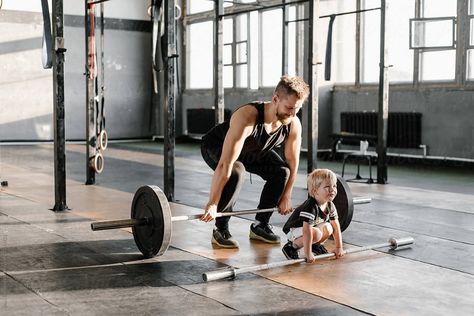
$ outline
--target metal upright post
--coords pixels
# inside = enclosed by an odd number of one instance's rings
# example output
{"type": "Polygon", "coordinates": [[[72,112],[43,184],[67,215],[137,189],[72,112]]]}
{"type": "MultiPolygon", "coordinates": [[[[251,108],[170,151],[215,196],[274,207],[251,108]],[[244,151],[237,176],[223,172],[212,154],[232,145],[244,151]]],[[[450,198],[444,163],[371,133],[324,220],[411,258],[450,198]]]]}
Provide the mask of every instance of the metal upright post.
{"type": "Polygon", "coordinates": [[[68,209],[66,201],[66,168],[65,145],[65,126],[64,81],[64,54],[66,50],[64,46],[64,39],[63,35],[64,31],[63,0],[53,0],[52,9],[52,16],[53,23],[52,27],[54,48],[53,60],[53,80],[54,102],[54,160],[55,194],[55,204],[52,211],[63,211],[68,209]]]}
{"type": "MultiPolygon", "coordinates": [[[[288,25],[287,21],[289,16],[289,6],[285,5],[282,8],[282,25],[283,29],[282,34],[282,75],[283,75],[288,73],[288,25]]],[[[282,0],[283,4],[287,1],[286,0],[282,0]]]]}
{"type": "Polygon", "coordinates": [[[309,71],[308,76],[308,85],[309,83],[311,93],[309,98],[308,107],[308,141],[307,173],[310,173],[313,169],[317,168],[318,129],[318,41],[317,30],[318,32],[319,9],[319,0],[309,0],[309,33],[308,67],[309,71]]]}
{"type": "Polygon", "coordinates": [[[387,183],[388,176],[387,173],[387,134],[388,116],[389,94],[388,68],[385,64],[387,56],[387,50],[385,46],[386,32],[386,21],[385,17],[386,13],[386,0],[381,0],[380,19],[381,23],[380,34],[380,53],[379,76],[378,114],[377,145],[377,182],[381,184],[387,183]]]}
{"type": "Polygon", "coordinates": [[[469,39],[470,31],[469,1],[457,1],[458,5],[457,6],[456,40],[456,63],[455,80],[459,86],[464,86],[466,82],[467,72],[467,46],[469,46],[470,38],[469,39]]]}
{"type": "Polygon", "coordinates": [[[165,65],[166,69],[164,77],[164,93],[167,97],[164,103],[164,107],[167,119],[167,126],[165,130],[164,147],[164,190],[168,200],[173,202],[174,198],[175,178],[175,166],[174,162],[175,154],[175,63],[177,55],[175,36],[175,0],[165,0],[165,32],[167,53],[165,57],[165,65]]]}
{"type": "MultiPolygon", "coordinates": [[[[413,86],[418,88],[420,76],[420,64],[421,58],[420,54],[421,50],[416,48],[412,51],[414,51],[413,56],[413,70],[414,68],[413,75],[413,86]]],[[[415,18],[420,18],[422,14],[422,5],[421,0],[415,0],[415,18]]],[[[410,41],[412,40],[410,37],[410,41]]]]}
{"type": "Polygon", "coordinates": [[[223,4],[223,0],[216,0],[214,9],[215,11],[214,36],[214,96],[215,118],[215,124],[223,123],[224,119],[224,97],[223,74],[223,19],[222,14],[224,13],[223,4]]]}
{"type": "MultiPolygon", "coordinates": [[[[360,87],[360,83],[361,77],[360,73],[361,65],[360,61],[361,45],[361,14],[357,12],[356,17],[356,27],[355,48],[355,85],[356,87],[360,87]]],[[[357,0],[356,3],[356,10],[359,11],[361,10],[361,0],[357,0]]]]}
{"type": "Polygon", "coordinates": [[[89,4],[89,0],[85,0],[85,57],[86,65],[85,63],[86,85],[86,180],[85,184],[90,185],[95,184],[95,176],[96,172],[93,165],[93,160],[96,153],[96,139],[95,102],[94,98],[95,94],[95,73],[96,65],[94,64],[95,60],[95,39],[94,35],[95,21],[95,15],[93,9],[94,4],[89,4]]]}

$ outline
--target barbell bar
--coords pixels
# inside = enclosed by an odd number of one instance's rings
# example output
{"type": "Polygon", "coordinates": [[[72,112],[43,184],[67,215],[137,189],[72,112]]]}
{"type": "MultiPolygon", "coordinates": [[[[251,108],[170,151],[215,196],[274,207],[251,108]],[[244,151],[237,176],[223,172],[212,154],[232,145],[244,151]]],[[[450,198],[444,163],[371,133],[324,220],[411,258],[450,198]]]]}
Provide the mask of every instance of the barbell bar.
{"type": "MultiPolygon", "coordinates": [[[[114,229],[123,228],[127,228],[135,226],[146,225],[152,225],[148,219],[149,218],[142,218],[140,219],[127,219],[95,222],[91,223],[91,229],[95,231],[102,230],[114,229]]],[[[220,212],[216,213],[216,218],[220,217],[244,215],[278,211],[278,208],[274,208],[262,209],[255,209],[245,210],[233,212],[220,212]]],[[[201,218],[204,214],[195,214],[191,215],[187,215],[175,216],[171,217],[171,222],[179,221],[183,221],[194,220],[201,218]]]]}
{"type": "MultiPolygon", "coordinates": [[[[259,265],[240,267],[242,268],[226,267],[228,268],[214,270],[203,273],[202,277],[204,281],[208,282],[228,278],[235,278],[236,275],[249,272],[254,272],[273,268],[297,264],[307,261],[303,258],[295,259],[259,265]]],[[[380,248],[389,247],[393,250],[395,250],[402,246],[410,245],[414,243],[414,239],[411,237],[405,237],[403,238],[390,238],[388,242],[355,248],[350,248],[342,252],[345,254],[351,254],[380,248]]],[[[334,253],[325,254],[314,256],[315,260],[327,259],[336,257],[334,253]]]]}
{"type": "MultiPolygon", "coordinates": [[[[91,228],[93,231],[114,229],[131,227],[135,242],[139,250],[148,258],[161,255],[168,249],[171,240],[172,232],[172,222],[177,221],[182,221],[199,219],[203,214],[176,216],[172,216],[169,202],[163,192],[158,186],[151,185],[147,185],[139,188],[136,192],[133,199],[131,207],[131,218],[118,220],[100,221],[91,223],[91,228]]],[[[352,219],[354,204],[370,203],[371,198],[353,198],[349,187],[342,177],[338,177],[337,188],[338,186],[338,193],[333,201],[338,212],[342,232],[348,227],[352,219]]],[[[279,211],[275,208],[246,210],[233,212],[216,213],[216,217],[235,216],[279,211]]]]}

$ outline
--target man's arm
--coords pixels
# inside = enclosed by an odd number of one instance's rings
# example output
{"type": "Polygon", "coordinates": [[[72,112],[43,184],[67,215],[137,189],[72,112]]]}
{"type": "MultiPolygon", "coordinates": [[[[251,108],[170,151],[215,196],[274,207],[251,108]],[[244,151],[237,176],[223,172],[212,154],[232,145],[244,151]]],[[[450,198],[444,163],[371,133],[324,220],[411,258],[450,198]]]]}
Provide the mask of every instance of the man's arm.
{"type": "Polygon", "coordinates": [[[301,123],[298,117],[294,117],[292,121],[291,126],[290,133],[285,143],[285,159],[288,165],[290,170],[290,174],[289,178],[279,202],[280,214],[286,214],[292,211],[291,200],[292,190],[295,182],[298,169],[299,163],[301,144],[301,129],[302,131],[301,123]]]}
{"type": "Polygon", "coordinates": [[[243,106],[232,115],[229,129],[226,135],[221,156],[213,175],[209,199],[205,208],[205,213],[201,218],[202,221],[208,222],[214,219],[217,211],[217,207],[224,187],[231,175],[233,165],[239,156],[246,138],[251,134],[255,125],[257,115],[257,111],[254,107],[248,106],[243,106]]]}

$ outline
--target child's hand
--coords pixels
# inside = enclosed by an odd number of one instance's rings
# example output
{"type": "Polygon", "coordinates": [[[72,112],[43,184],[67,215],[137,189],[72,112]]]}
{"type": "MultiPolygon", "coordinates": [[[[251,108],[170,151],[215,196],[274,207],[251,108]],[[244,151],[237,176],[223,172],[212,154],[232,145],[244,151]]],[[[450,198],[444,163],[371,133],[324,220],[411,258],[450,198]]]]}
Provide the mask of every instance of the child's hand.
{"type": "Polygon", "coordinates": [[[310,252],[309,256],[306,256],[306,263],[314,263],[316,261],[314,256],[312,252],[310,252]]]}
{"type": "Polygon", "coordinates": [[[333,253],[335,254],[336,258],[338,258],[344,256],[344,251],[342,247],[336,247],[335,249],[334,247],[333,253]]]}

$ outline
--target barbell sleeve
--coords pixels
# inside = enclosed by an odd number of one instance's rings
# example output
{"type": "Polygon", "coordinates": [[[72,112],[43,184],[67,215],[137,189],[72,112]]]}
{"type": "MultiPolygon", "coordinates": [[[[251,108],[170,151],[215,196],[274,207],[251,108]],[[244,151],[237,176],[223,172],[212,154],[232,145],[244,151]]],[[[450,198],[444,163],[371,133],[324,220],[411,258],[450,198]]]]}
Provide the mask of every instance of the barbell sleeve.
{"type": "MultiPolygon", "coordinates": [[[[236,275],[249,272],[254,272],[279,267],[302,263],[306,259],[292,259],[294,260],[289,260],[253,266],[247,266],[239,268],[234,268],[232,267],[205,272],[202,276],[203,280],[207,282],[228,278],[234,278],[236,275]]],[[[380,248],[389,247],[394,250],[402,246],[413,244],[415,240],[411,237],[405,237],[403,238],[391,238],[387,241],[389,242],[348,249],[343,251],[344,254],[356,253],[380,248]]],[[[317,260],[326,259],[335,257],[335,253],[328,253],[313,257],[317,260]]]]}
{"type": "Polygon", "coordinates": [[[371,203],[372,199],[368,197],[354,197],[353,199],[353,203],[354,205],[363,204],[371,203]]]}
{"type": "Polygon", "coordinates": [[[106,230],[112,229],[127,228],[135,226],[146,225],[150,224],[147,218],[142,218],[140,219],[126,219],[118,220],[100,221],[91,223],[91,228],[93,231],[106,230]]]}

